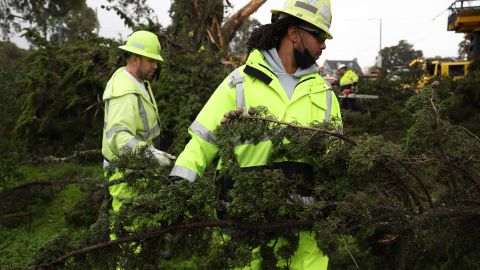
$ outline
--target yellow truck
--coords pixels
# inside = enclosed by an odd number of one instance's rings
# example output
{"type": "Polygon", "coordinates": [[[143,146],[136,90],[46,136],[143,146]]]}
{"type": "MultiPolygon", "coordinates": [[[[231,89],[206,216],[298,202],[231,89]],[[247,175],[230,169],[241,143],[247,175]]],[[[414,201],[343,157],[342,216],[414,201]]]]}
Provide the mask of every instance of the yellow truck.
{"type": "Polygon", "coordinates": [[[419,76],[414,83],[415,85],[415,89],[418,90],[423,89],[424,87],[432,78],[439,79],[442,77],[448,77],[454,80],[464,79],[468,72],[468,67],[471,62],[469,61],[452,61],[433,59],[416,59],[411,61],[408,66],[410,70],[416,69],[422,71],[419,76]]]}

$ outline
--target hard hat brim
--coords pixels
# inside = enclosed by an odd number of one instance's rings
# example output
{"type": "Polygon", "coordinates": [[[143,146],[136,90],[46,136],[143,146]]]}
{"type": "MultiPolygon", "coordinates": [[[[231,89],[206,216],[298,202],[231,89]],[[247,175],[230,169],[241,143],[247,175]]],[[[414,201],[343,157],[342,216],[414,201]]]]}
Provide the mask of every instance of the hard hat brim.
{"type": "Polygon", "coordinates": [[[143,50],[137,48],[132,46],[126,45],[119,46],[120,49],[139,55],[140,55],[153,59],[160,61],[163,61],[163,58],[159,55],[148,53],[143,50]]]}

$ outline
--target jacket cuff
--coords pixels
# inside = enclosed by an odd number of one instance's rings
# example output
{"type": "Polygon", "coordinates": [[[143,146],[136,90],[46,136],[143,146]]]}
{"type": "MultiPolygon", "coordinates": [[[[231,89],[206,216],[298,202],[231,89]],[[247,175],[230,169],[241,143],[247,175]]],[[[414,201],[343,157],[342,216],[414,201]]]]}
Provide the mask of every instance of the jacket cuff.
{"type": "Polygon", "coordinates": [[[185,179],[191,182],[193,182],[197,179],[198,175],[197,173],[185,167],[177,165],[175,165],[172,170],[169,176],[169,181],[174,182],[183,179],[185,179]]]}

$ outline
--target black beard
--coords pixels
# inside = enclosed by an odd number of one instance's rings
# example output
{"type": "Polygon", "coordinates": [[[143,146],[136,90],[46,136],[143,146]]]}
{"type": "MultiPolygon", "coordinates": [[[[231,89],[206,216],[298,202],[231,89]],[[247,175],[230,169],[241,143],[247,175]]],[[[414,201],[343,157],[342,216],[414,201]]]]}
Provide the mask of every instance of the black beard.
{"type": "Polygon", "coordinates": [[[315,63],[315,59],[312,56],[307,48],[304,49],[304,53],[301,53],[298,49],[294,48],[293,49],[294,56],[297,66],[302,69],[305,69],[311,66],[315,63]]]}

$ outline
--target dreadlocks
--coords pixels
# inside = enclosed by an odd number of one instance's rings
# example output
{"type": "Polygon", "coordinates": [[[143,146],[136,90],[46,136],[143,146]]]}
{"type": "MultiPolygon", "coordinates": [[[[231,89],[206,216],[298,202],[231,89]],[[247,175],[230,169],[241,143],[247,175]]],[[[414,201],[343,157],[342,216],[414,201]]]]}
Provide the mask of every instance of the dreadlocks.
{"type": "Polygon", "coordinates": [[[279,17],[278,14],[272,15],[272,23],[268,24],[262,25],[253,30],[251,35],[247,42],[247,49],[249,54],[253,49],[268,50],[274,47],[278,48],[281,38],[286,35],[289,26],[294,26],[301,25],[302,21],[295,17],[291,16],[279,17]]]}

